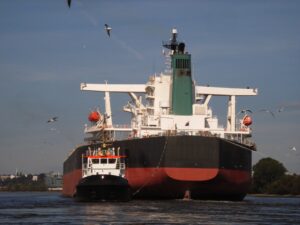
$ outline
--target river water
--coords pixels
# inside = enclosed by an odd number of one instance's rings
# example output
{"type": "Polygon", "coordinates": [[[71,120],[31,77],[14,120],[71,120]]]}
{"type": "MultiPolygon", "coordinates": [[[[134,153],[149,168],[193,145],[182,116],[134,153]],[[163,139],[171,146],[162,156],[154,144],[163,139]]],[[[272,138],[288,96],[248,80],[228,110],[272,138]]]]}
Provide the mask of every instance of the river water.
{"type": "Polygon", "coordinates": [[[88,224],[131,224],[139,225],[148,224],[266,224],[271,225],[278,224],[300,224],[300,198],[262,197],[247,196],[243,202],[191,200],[173,200],[153,201],[135,200],[123,203],[113,202],[83,203],[77,202],[72,199],[62,197],[60,193],[56,192],[0,192],[0,224],[88,224]]]}

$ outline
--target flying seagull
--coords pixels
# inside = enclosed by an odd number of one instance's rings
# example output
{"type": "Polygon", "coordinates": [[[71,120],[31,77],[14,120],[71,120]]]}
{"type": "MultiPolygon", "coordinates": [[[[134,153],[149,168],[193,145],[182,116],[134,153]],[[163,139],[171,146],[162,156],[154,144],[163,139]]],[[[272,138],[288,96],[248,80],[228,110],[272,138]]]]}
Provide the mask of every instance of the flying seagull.
{"type": "Polygon", "coordinates": [[[71,6],[71,0],[67,0],[67,3],[70,9],[71,6]]]}
{"type": "Polygon", "coordinates": [[[243,113],[243,114],[248,112],[251,113],[253,112],[249,109],[242,109],[239,113],[238,111],[238,115],[242,113],[243,113]]]}
{"type": "Polygon", "coordinates": [[[103,25],[105,26],[105,29],[109,37],[110,37],[110,31],[113,29],[107,24],[103,25]]]}
{"type": "Polygon", "coordinates": [[[296,147],[294,146],[289,148],[289,149],[293,151],[296,151],[296,147]]]}
{"type": "Polygon", "coordinates": [[[276,111],[279,113],[284,111],[284,107],[283,106],[281,107],[276,111]]]}
{"type": "Polygon", "coordinates": [[[267,109],[262,109],[258,111],[262,112],[263,112],[263,111],[271,114],[273,118],[275,118],[275,114],[271,111],[267,109]]]}
{"type": "Polygon", "coordinates": [[[47,122],[47,123],[51,123],[57,121],[58,117],[54,117],[50,118],[47,122]]]}

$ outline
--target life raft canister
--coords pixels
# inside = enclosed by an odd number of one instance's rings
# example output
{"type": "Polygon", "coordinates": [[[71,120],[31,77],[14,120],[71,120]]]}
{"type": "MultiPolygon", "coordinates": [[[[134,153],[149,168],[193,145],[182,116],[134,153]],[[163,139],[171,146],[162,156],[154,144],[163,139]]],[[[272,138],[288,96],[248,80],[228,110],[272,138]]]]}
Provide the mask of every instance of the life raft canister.
{"type": "Polygon", "coordinates": [[[250,126],[252,123],[252,118],[250,116],[246,115],[247,116],[244,116],[243,120],[243,124],[246,126],[250,126]]]}
{"type": "Polygon", "coordinates": [[[89,121],[91,122],[95,122],[99,121],[101,117],[100,113],[96,111],[92,111],[92,113],[91,111],[88,117],[89,121]]]}

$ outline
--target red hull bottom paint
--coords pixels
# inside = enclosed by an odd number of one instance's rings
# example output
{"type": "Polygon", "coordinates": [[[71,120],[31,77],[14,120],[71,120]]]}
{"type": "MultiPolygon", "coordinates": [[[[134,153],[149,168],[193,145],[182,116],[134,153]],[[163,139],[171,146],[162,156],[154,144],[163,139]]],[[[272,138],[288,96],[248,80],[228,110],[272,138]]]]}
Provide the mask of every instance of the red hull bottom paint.
{"type": "Polygon", "coordinates": [[[251,177],[250,172],[237,170],[200,168],[128,168],[126,175],[135,196],[137,197],[177,198],[183,198],[185,193],[189,190],[192,198],[212,198],[214,197],[218,199],[223,197],[228,199],[236,197],[241,198],[245,196],[248,190],[248,188],[251,182],[251,177]]]}
{"type": "Polygon", "coordinates": [[[164,168],[165,173],[171,178],[175,180],[188,181],[205,181],[210,180],[217,176],[219,169],[213,168],[214,169],[208,168],[210,169],[196,168],[164,168]]]}
{"type": "MultiPolygon", "coordinates": [[[[246,194],[251,181],[251,174],[247,171],[223,169],[199,168],[126,168],[126,177],[133,193],[133,197],[142,198],[183,198],[185,193],[189,191],[192,198],[196,199],[201,198],[213,198],[220,199],[224,198],[241,200],[246,194]]],[[[81,169],[78,169],[70,173],[64,175],[63,195],[73,197],[76,192],[76,187],[82,176],[81,169]]]]}
{"type": "Polygon", "coordinates": [[[74,196],[76,192],[76,187],[80,180],[81,180],[82,176],[82,170],[80,169],[76,169],[69,173],[65,174],[64,173],[63,180],[63,195],[66,196],[70,197],[74,197],[74,196]]]}

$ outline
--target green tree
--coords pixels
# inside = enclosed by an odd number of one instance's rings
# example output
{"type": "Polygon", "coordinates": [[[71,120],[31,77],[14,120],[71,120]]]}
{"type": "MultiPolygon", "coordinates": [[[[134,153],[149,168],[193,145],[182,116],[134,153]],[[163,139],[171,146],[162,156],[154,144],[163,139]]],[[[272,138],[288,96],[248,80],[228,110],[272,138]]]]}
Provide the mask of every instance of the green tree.
{"type": "Polygon", "coordinates": [[[266,193],[267,191],[268,186],[275,181],[280,179],[285,173],[287,171],[283,164],[279,162],[278,161],[268,157],[269,158],[264,158],[262,159],[257,163],[253,166],[253,176],[252,191],[256,193],[266,193]]]}
{"type": "Polygon", "coordinates": [[[279,180],[277,180],[270,184],[267,188],[267,193],[272,194],[278,194],[282,195],[283,194],[296,195],[300,195],[300,176],[295,174],[293,175],[286,175],[282,176],[279,180]]]}

